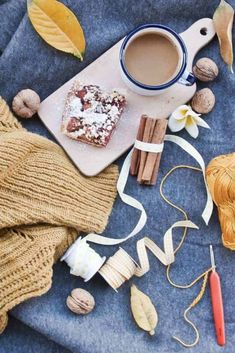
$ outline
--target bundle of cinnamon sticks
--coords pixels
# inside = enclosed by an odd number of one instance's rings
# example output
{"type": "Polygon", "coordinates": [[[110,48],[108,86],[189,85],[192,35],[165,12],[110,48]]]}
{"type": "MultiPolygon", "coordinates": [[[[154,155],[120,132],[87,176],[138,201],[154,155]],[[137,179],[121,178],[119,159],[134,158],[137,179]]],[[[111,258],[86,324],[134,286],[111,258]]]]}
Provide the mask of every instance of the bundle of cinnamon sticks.
{"type": "MultiPolygon", "coordinates": [[[[152,185],[156,184],[160,163],[161,157],[161,152],[157,153],[153,152],[147,152],[139,150],[136,148],[134,148],[131,161],[130,174],[137,177],[137,181],[141,184],[152,185]]],[[[166,131],[167,125],[167,119],[156,119],[149,117],[146,115],[142,115],[140,122],[139,129],[137,135],[137,140],[149,143],[158,144],[163,143],[166,131]]]]}

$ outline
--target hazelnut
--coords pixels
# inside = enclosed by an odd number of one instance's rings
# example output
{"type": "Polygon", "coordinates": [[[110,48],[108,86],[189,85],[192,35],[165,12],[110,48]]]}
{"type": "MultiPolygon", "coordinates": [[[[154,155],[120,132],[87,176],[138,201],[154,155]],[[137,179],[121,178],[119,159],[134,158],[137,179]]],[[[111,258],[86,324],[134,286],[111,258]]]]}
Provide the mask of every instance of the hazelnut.
{"type": "Polygon", "coordinates": [[[191,104],[192,108],[198,113],[205,114],[210,112],[213,108],[215,104],[215,96],[212,91],[208,88],[204,88],[196,92],[192,99],[191,104]]]}
{"type": "Polygon", "coordinates": [[[201,81],[205,82],[212,81],[217,77],[219,72],[218,67],[214,61],[209,58],[207,58],[205,57],[198,60],[193,68],[193,72],[196,77],[201,81]]]}
{"type": "Polygon", "coordinates": [[[21,91],[14,97],[12,104],[12,108],[16,115],[23,118],[30,118],[38,111],[40,104],[40,98],[36,92],[30,89],[26,89],[21,91]]]}
{"type": "Polygon", "coordinates": [[[79,288],[75,288],[77,289],[72,290],[71,295],[68,296],[66,302],[69,309],[76,314],[86,314],[90,313],[93,309],[95,305],[95,301],[93,296],[87,291],[83,289],[79,288]]]}

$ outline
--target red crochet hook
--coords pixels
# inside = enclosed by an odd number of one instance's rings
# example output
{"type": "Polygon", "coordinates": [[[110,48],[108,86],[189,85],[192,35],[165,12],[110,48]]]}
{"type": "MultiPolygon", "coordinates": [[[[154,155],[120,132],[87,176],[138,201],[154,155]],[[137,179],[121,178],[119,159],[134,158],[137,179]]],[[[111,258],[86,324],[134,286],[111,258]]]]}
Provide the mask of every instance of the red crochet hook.
{"type": "Polygon", "coordinates": [[[210,275],[210,289],[212,306],[214,321],[217,340],[218,345],[222,346],[225,345],[225,333],[224,314],[223,303],[221,287],[220,278],[218,274],[215,269],[216,268],[214,254],[213,249],[211,244],[210,247],[210,255],[211,259],[212,271],[210,275]]]}

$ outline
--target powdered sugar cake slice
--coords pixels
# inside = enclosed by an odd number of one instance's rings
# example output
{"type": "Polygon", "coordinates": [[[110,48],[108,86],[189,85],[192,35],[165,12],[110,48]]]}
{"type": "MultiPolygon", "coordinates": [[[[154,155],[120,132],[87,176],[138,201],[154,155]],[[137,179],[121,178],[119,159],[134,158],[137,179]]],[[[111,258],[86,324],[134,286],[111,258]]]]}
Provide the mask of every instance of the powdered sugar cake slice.
{"type": "Polygon", "coordinates": [[[82,85],[79,81],[75,81],[68,94],[62,119],[62,126],[61,131],[70,138],[99,147],[106,146],[110,140],[113,132],[120,118],[126,103],[126,98],[115,90],[110,93],[103,91],[99,86],[93,85],[82,85]]]}

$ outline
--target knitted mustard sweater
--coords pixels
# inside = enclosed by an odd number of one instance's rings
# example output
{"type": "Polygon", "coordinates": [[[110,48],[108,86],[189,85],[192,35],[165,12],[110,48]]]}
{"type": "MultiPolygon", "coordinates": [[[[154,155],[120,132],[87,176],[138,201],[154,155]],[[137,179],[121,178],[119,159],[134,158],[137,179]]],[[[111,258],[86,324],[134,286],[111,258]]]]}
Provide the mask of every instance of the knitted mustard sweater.
{"type": "Polygon", "coordinates": [[[79,231],[90,232],[102,232],[106,226],[116,194],[116,186],[118,171],[116,166],[111,166],[96,177],[88,178],[82,176],[69,160],[63,151],[59,146],[43,137],[27,132],[13,116],[4,100],[0,96],[0,333],[7,325],[7,311],[26,299],[43,294],[51,287],[53,262],[58,259],[77,237],[79,231]]]}

